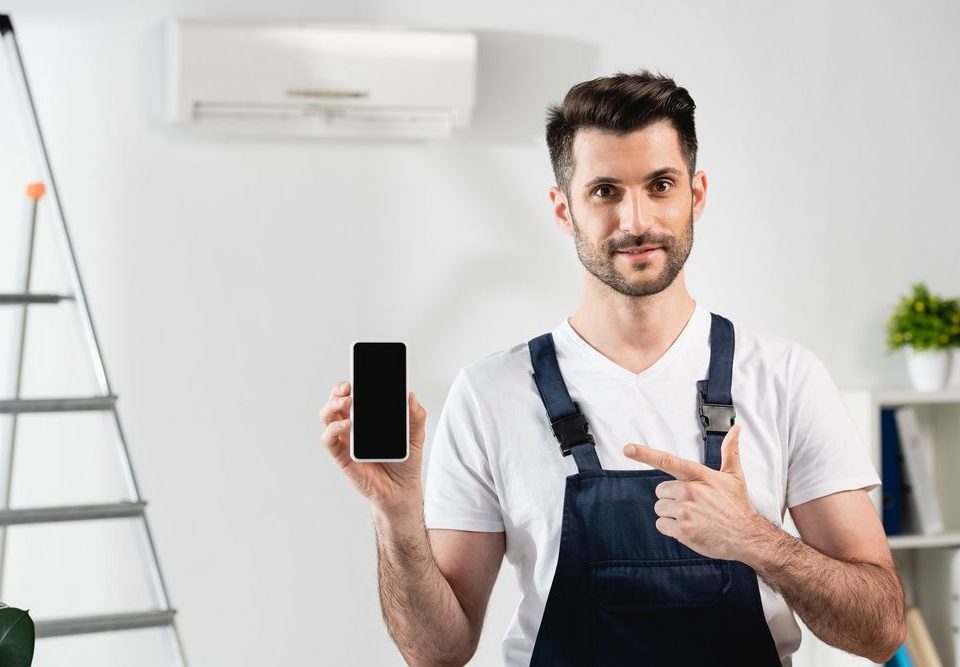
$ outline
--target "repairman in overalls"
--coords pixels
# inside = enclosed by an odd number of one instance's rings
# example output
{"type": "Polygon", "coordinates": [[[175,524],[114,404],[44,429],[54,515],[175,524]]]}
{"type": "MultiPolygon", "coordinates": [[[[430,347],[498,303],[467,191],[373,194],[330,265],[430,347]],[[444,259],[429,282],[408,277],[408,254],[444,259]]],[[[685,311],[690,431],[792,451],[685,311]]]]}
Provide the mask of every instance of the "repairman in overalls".
{"type": "MultiPolygon", "coordinates": [[[[331,391],[325,439],[351,478],[371,500],[378,545],[381,600],[389,631],[410,665],[465,664],[476,651],[488,600],[504,556],[515,566],[521,597],[503,640],[503,661],[508,665],[788,666],[801,640],[795,613],[822,641],[883,663],[904,640],[904,596],[877,512],[867,492],[880,483],[861,435],[823,363],[807,347],[714,313],[687,293],[683,270],[706,199],[707,176],[696,168],[695,105],[688,92],[666,77],[643,71],[580,82],[548,113],[546,137],[557,185],[549,190],[556,223],[573,240],[584,270],[584,294],[576,312],[542,335],[473,362],[459,371],[441,412],[423,487],[420,472],[426,411],[411,399],[411,458],[402,464],[353,464],[343,432],[333,424],[350,387],[331,391]],[[788,508],[802,541],[781,528],[788,508]]],[[[547,261],[550,239],[527,229],[516,243],[531,268],[515,298],[531,310],[548,291],[562,289],[547,261]]],[[[727,269],[745,263],[760,268],[763,258],[751,256],[750,235],[730,231],[712,236],[699,278],[733,288],[727,269]]],[[[737,136],[727,136],[727,151],[740,147],[737,136]]],[[[782,299],[771,279],[770,302],[782,299]]]]}

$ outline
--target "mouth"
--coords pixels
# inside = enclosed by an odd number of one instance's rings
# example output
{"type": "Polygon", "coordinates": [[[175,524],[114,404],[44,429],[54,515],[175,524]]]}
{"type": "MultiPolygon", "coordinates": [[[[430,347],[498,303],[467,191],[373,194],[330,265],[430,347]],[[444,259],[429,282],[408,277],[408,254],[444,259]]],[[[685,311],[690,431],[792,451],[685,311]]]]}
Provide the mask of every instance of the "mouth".
{"type": "Polygon", "coordinates": [[[658,246],[649,247],[647,246],[642,246],[638,248],[632,248],[619,251],[616,254],[624,256],[635,261],[644,261],[653,257],[655,253],[662,251],[662,247],[658,246]]]}

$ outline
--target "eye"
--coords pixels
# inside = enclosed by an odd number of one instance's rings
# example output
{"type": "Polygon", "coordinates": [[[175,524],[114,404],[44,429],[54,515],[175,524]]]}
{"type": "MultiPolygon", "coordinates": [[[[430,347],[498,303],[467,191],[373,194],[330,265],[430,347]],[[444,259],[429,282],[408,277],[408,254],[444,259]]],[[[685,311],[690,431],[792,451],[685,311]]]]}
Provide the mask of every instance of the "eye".
{"type": "MultiPolygon", "coordinates": [[[[597,186],[593,192],[595,194],[601,189],[605,188],[608,189],[612,189],[612,186],[608,184],[604,184],[597,186]]],[[[601,198],[607,198],[602,196],[601,198]]]]}
{"type": "Polygon", "coordinates": [[[672,189],[673,183],[670,179],[660,179],[655,181],[653,185],[656,193],[665,193],[672,189]],[[657,185],[662,185],[665,184],[671,187],[667,189],[657,189],[657,185]]]}

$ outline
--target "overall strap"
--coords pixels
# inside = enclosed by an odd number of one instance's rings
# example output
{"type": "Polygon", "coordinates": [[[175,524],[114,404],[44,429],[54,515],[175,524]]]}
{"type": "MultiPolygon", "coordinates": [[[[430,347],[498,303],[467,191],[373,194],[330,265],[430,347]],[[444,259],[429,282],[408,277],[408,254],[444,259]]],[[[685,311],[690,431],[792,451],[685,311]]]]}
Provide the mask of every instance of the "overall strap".
{"type": "Polygon", "coordinates": [[[601,469],[594,442],[584,414],[580,410],[578,404],[572,401],[559,369],[552,333],[548,332],[529,341],[528,345],[533,367],[533,377],[550,421],[555,436],[560,443],[561,452],[565,456],[572,454],[580,472],[601,469]]]}
{"type": "Polygon", "coordinates": [[[733,325],[729,320],[715,313],[711,313],[710,356],[708,378],[697,382],[699,419],[701,433],[704,440],[704,464],[714,469],[720,470],[721,460],[721,444],[726,434],[732,426],[736,415],[732,401],[731,390],[732,370],[735,344],[733,325]]]}

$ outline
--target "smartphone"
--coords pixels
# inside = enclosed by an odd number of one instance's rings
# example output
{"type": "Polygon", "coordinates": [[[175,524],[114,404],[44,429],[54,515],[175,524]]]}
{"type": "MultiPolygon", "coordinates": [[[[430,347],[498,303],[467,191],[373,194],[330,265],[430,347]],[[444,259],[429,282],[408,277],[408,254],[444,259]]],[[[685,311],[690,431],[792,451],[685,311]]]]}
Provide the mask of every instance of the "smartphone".
{"type": "Polygon", "coordinates": [[[350,383],[352,400],[350,406],[350,455],[353,460],[359,462],[398,462],[407,460],[409,456],[409,416],[406,380],[406,345],[402,342],[375,342],[353,340],[351,344],[350,383]]]}

